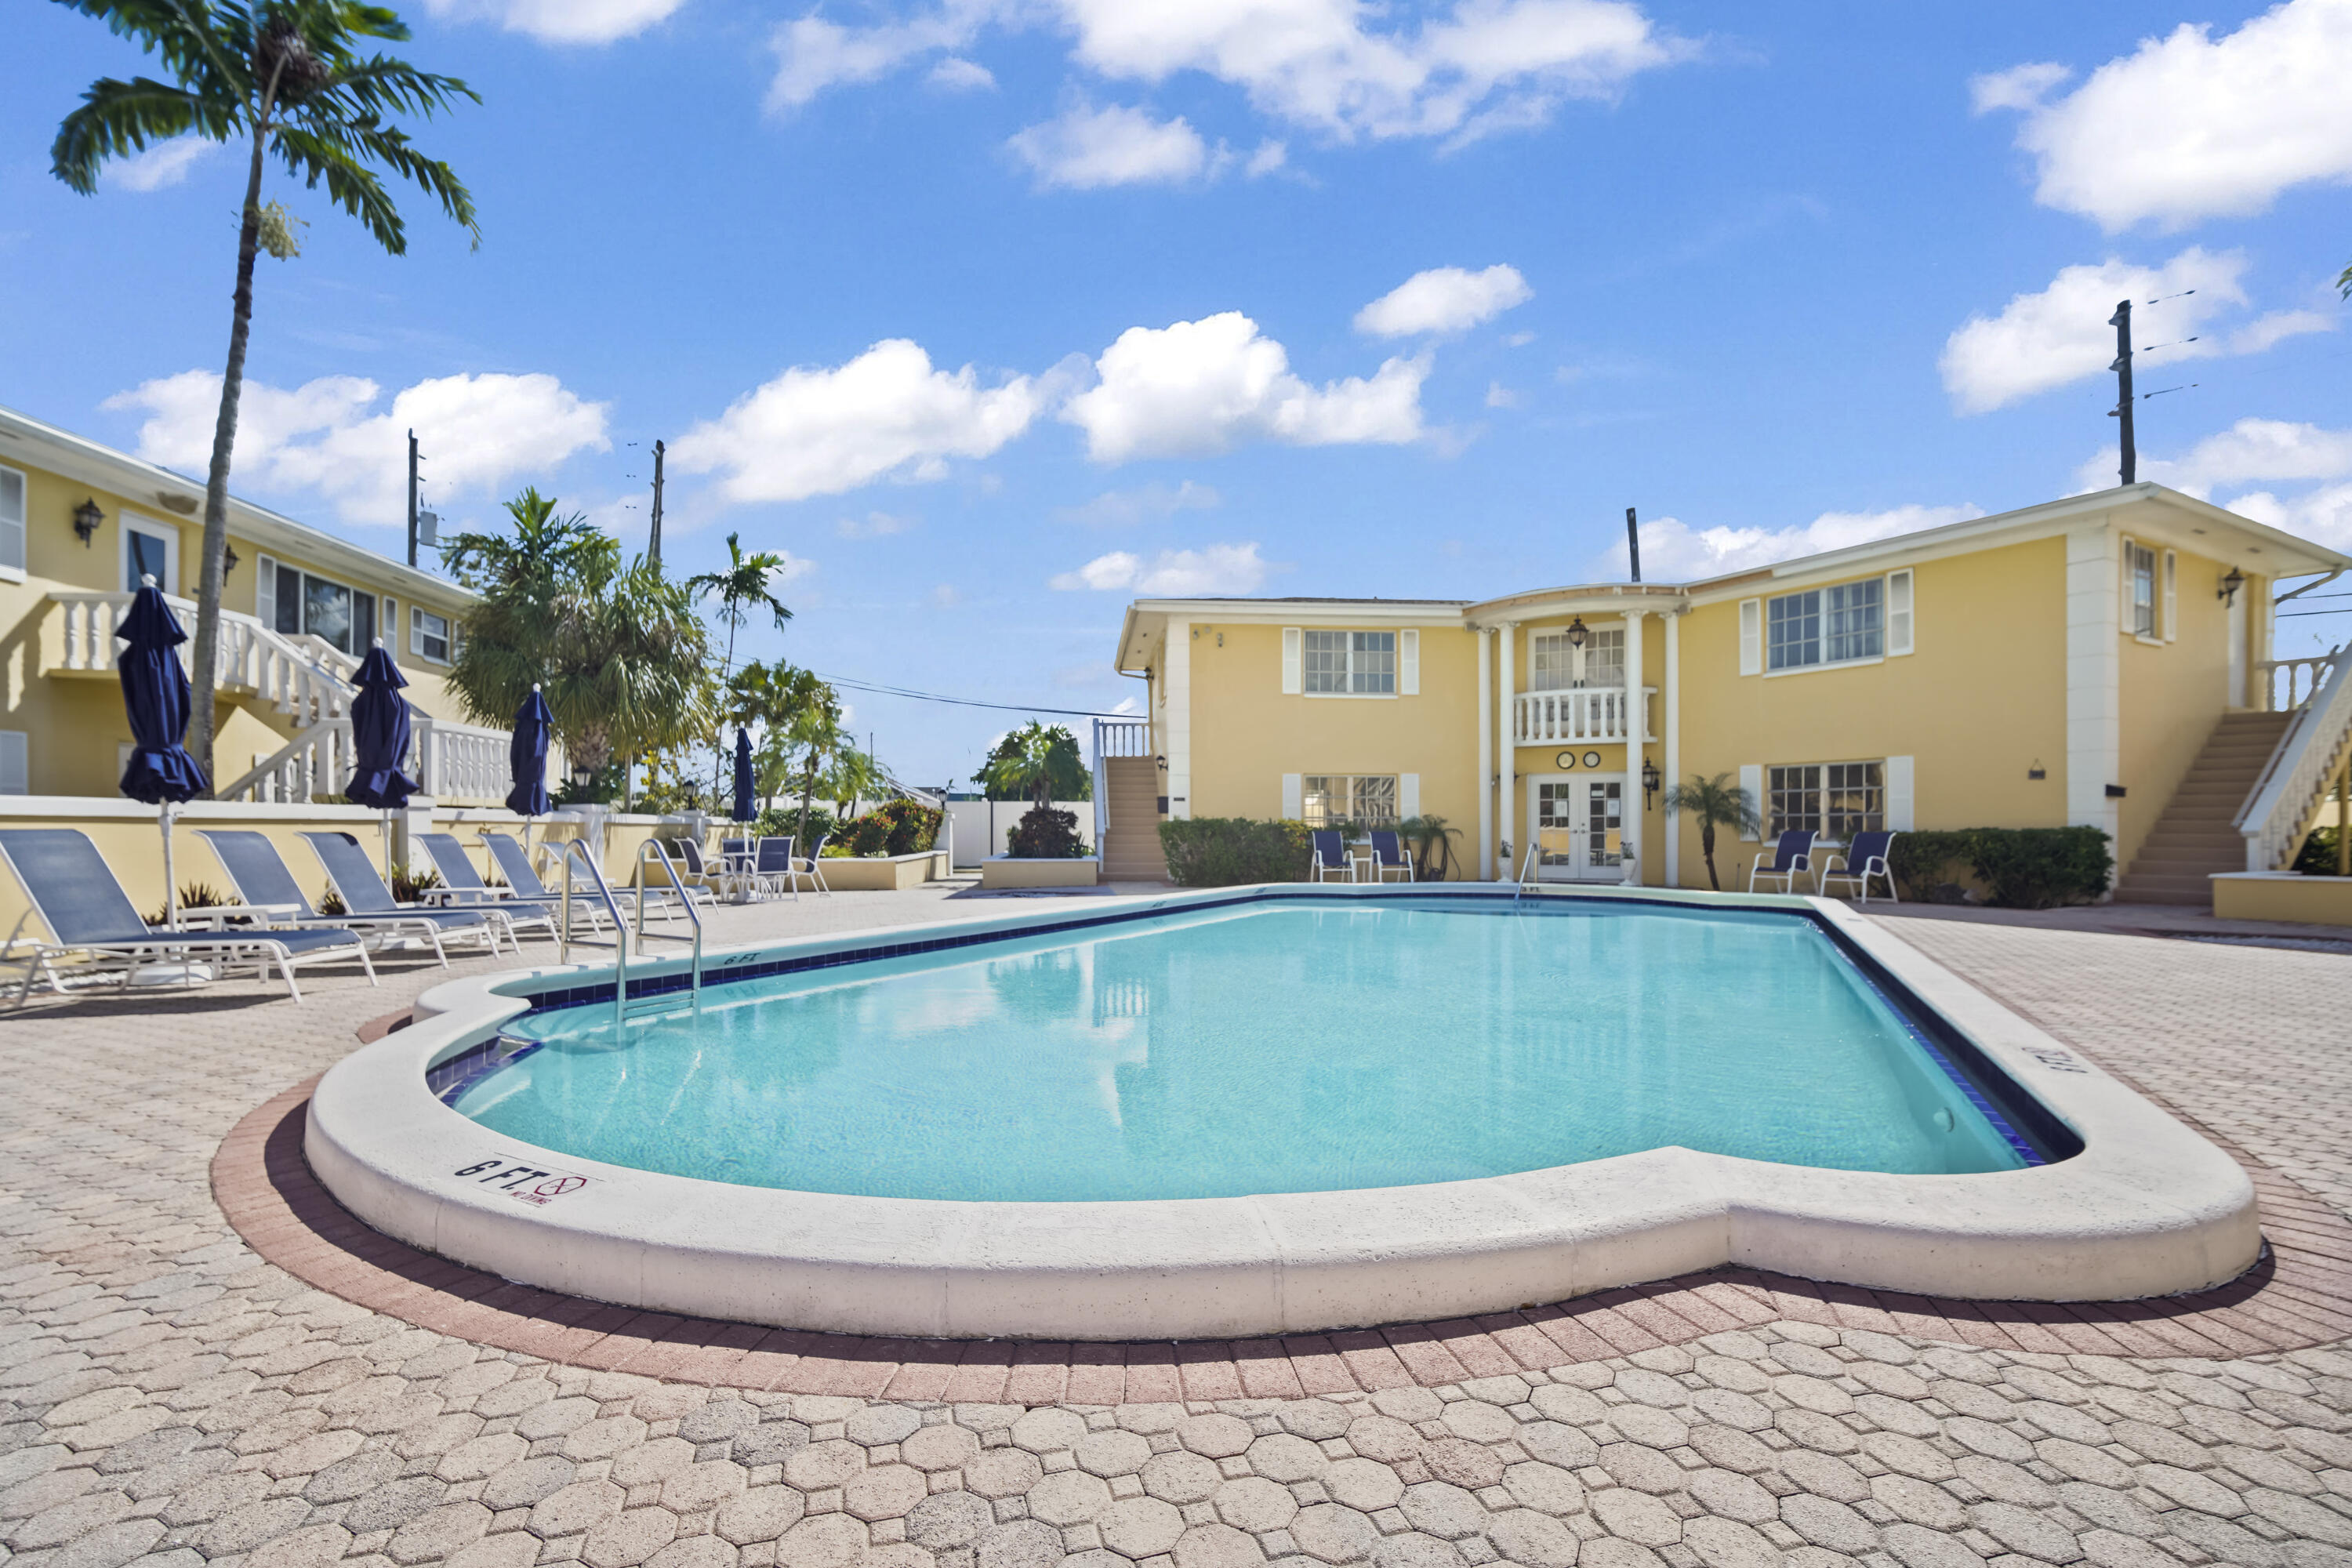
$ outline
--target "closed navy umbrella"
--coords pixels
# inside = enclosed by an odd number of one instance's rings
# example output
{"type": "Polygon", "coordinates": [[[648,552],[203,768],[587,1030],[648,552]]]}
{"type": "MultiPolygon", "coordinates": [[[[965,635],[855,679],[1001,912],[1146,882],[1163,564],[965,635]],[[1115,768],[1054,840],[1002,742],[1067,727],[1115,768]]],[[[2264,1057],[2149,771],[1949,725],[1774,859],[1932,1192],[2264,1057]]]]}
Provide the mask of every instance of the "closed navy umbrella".
{"type": "Polygon", "coordinates": [[[353,804],[379,807],[383,812],[387,879],[391,874],[389,820],[391,811],[403,807],[420,786],[401,770],[411,742],[411,721],[408,705],[398,690],[407,683],[378,638],[354,677],[359,690],[352,704],[355,769],[344,793],[353,804]]]}
{"type": "Polygon", "coordinates": [[[739,822],[752,821],[757,816],[755,796],[756,792],[751,743],[746,730],[739,725],[736,735],[734,763],[734,794],[732,819],[739,822]]]}
{"type": "Polygon", "coordinates": [[[175,649],[188,638],[152,577],[148,575],[115,635],[127,644],[117,655],[117,668],[135,745],[119,787],[126,796],[159,806],[167,891],[166,923],[176,924],[176,887],[172,847],[172,806],[203,794],[208,787],[205,775],[183,744],[192,702],[190,679],[175,649]]]}
{"type": "Polygon", "coordinates": [[[552,720],[551,712],[536,683],[530,695],[514,715],[509,751],[512,787],[504,801],[509,810],[526,817],[534,817],[551,811],[551,803],[544,783],[552,720]]]}

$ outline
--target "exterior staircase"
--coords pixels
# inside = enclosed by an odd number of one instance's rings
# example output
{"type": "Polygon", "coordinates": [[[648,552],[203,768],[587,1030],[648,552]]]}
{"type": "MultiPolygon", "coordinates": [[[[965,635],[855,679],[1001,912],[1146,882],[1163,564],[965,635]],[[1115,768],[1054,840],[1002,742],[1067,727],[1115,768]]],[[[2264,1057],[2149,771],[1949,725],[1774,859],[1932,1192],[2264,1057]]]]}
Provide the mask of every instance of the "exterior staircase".
{"type": "Polygon", "coordinates": [[[2212,874],[2246,869],[2246,841],[2234,821],[2293,717],[2291,713],[2246,711],[2224,714],[2116,889],[2116,902],[2210,906],[2212,874]]]}
{"type": "Polygon", "coordinates": [[[1159,773],[1152,756],[1111,756],[1101,758],[1107,789],[1107,817],[1102,875],[1106,882],[1165,882],[1170,879],[1158,830],[1160,818],[1158,802],[1159,773]]]}

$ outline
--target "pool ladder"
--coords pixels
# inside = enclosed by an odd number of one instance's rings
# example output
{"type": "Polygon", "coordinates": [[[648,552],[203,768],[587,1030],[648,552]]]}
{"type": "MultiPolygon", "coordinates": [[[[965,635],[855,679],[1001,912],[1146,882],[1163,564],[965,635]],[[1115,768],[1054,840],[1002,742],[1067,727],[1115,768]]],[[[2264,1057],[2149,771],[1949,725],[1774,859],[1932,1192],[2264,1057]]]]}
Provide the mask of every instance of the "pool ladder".
{"type": "Polygon", "coordinates": [[[683,879],[683,871],[658,839],[648,839],[639,846],[635,870],[635,937],[638,958],[644,959],[646,942],[653,937],[691,942],[689,985],[685,993],[665,992],[631,1001],[627,991],[631,930],[593,853],[582,840],[567,840],[562,845],[562,896],[559,922],[559,962],[569,963],[572,946],[612,947],[615,952],[614,1021],[616,1028],[676,1011],[681,1004],[698,1012],[703,981],[703,922],[683,879]],[[604,905],[613,923],[613,942],[574,938],[572,928],[573,904],[593,895],[604,905]],[[675,896],[692,925],[691,937],[648,931],[646,921],[649,895],[675,896]],[[661,866],[665,880],[661,889],[649,887],[646,872],[649,862],[661,866]],[[586,871],[586,886],[575,892],[575,866],[586,871]]]}

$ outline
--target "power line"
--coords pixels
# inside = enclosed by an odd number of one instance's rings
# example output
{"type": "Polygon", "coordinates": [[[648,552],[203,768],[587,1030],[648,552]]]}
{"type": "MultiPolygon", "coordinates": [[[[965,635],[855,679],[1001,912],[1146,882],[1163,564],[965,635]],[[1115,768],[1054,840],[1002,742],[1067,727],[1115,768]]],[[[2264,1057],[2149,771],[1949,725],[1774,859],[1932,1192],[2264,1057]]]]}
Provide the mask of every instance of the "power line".
{"type": "Polygon", "coordinates": [[[866,692],[954,705],[1015,711],[1097,718],[1131,718],[1139,716],[1101,710],[1072,710],[1025,704],[1008,704],[969,700],[835,677],[824,677],[820,673],[819,678],[833,685],[866,692]]]}

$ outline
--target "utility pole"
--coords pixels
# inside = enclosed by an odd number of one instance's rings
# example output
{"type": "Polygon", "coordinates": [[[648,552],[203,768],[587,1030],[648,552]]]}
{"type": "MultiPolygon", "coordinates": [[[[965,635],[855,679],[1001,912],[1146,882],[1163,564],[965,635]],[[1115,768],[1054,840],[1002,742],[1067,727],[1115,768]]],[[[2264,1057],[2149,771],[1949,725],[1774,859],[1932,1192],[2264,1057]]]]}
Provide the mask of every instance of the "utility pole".
{"type": "Polygon", "coordinates": [[[2116,328],[2117,354],[2110,367],[2117,375],[2118,401],[2109,416],[2119,419],[2120,458],[2120,484],[2128,487],[2136,482],[2136,444],[2134,424],[2134,398],[2132,370],[2131,300],[2120,300],[2109,323],[2116,328]]]}
{"type": "Polygon", "coordinates": [[[418,442],[412,427],[407,435],[407,564],[415,569],[418,563],[419,460],[418,442]]]}
{"type": "Polygon", "coordinates": [[[654,475],[652,484],[653,500],[650,516],[649,558],[657,566],[661,558],[661,530],[663,515],[664,460],[666,448],[663,441],[657,439],[654,445],[654,475]]]}
{"type": "Polygon", "coordinates": [[[1635,508],[1629,506],[1626,510],[1626,523],[1628,537],[1632,583],[1638,584],[1642,582],[1642,574],[1636,511],[1635,508]]]}

